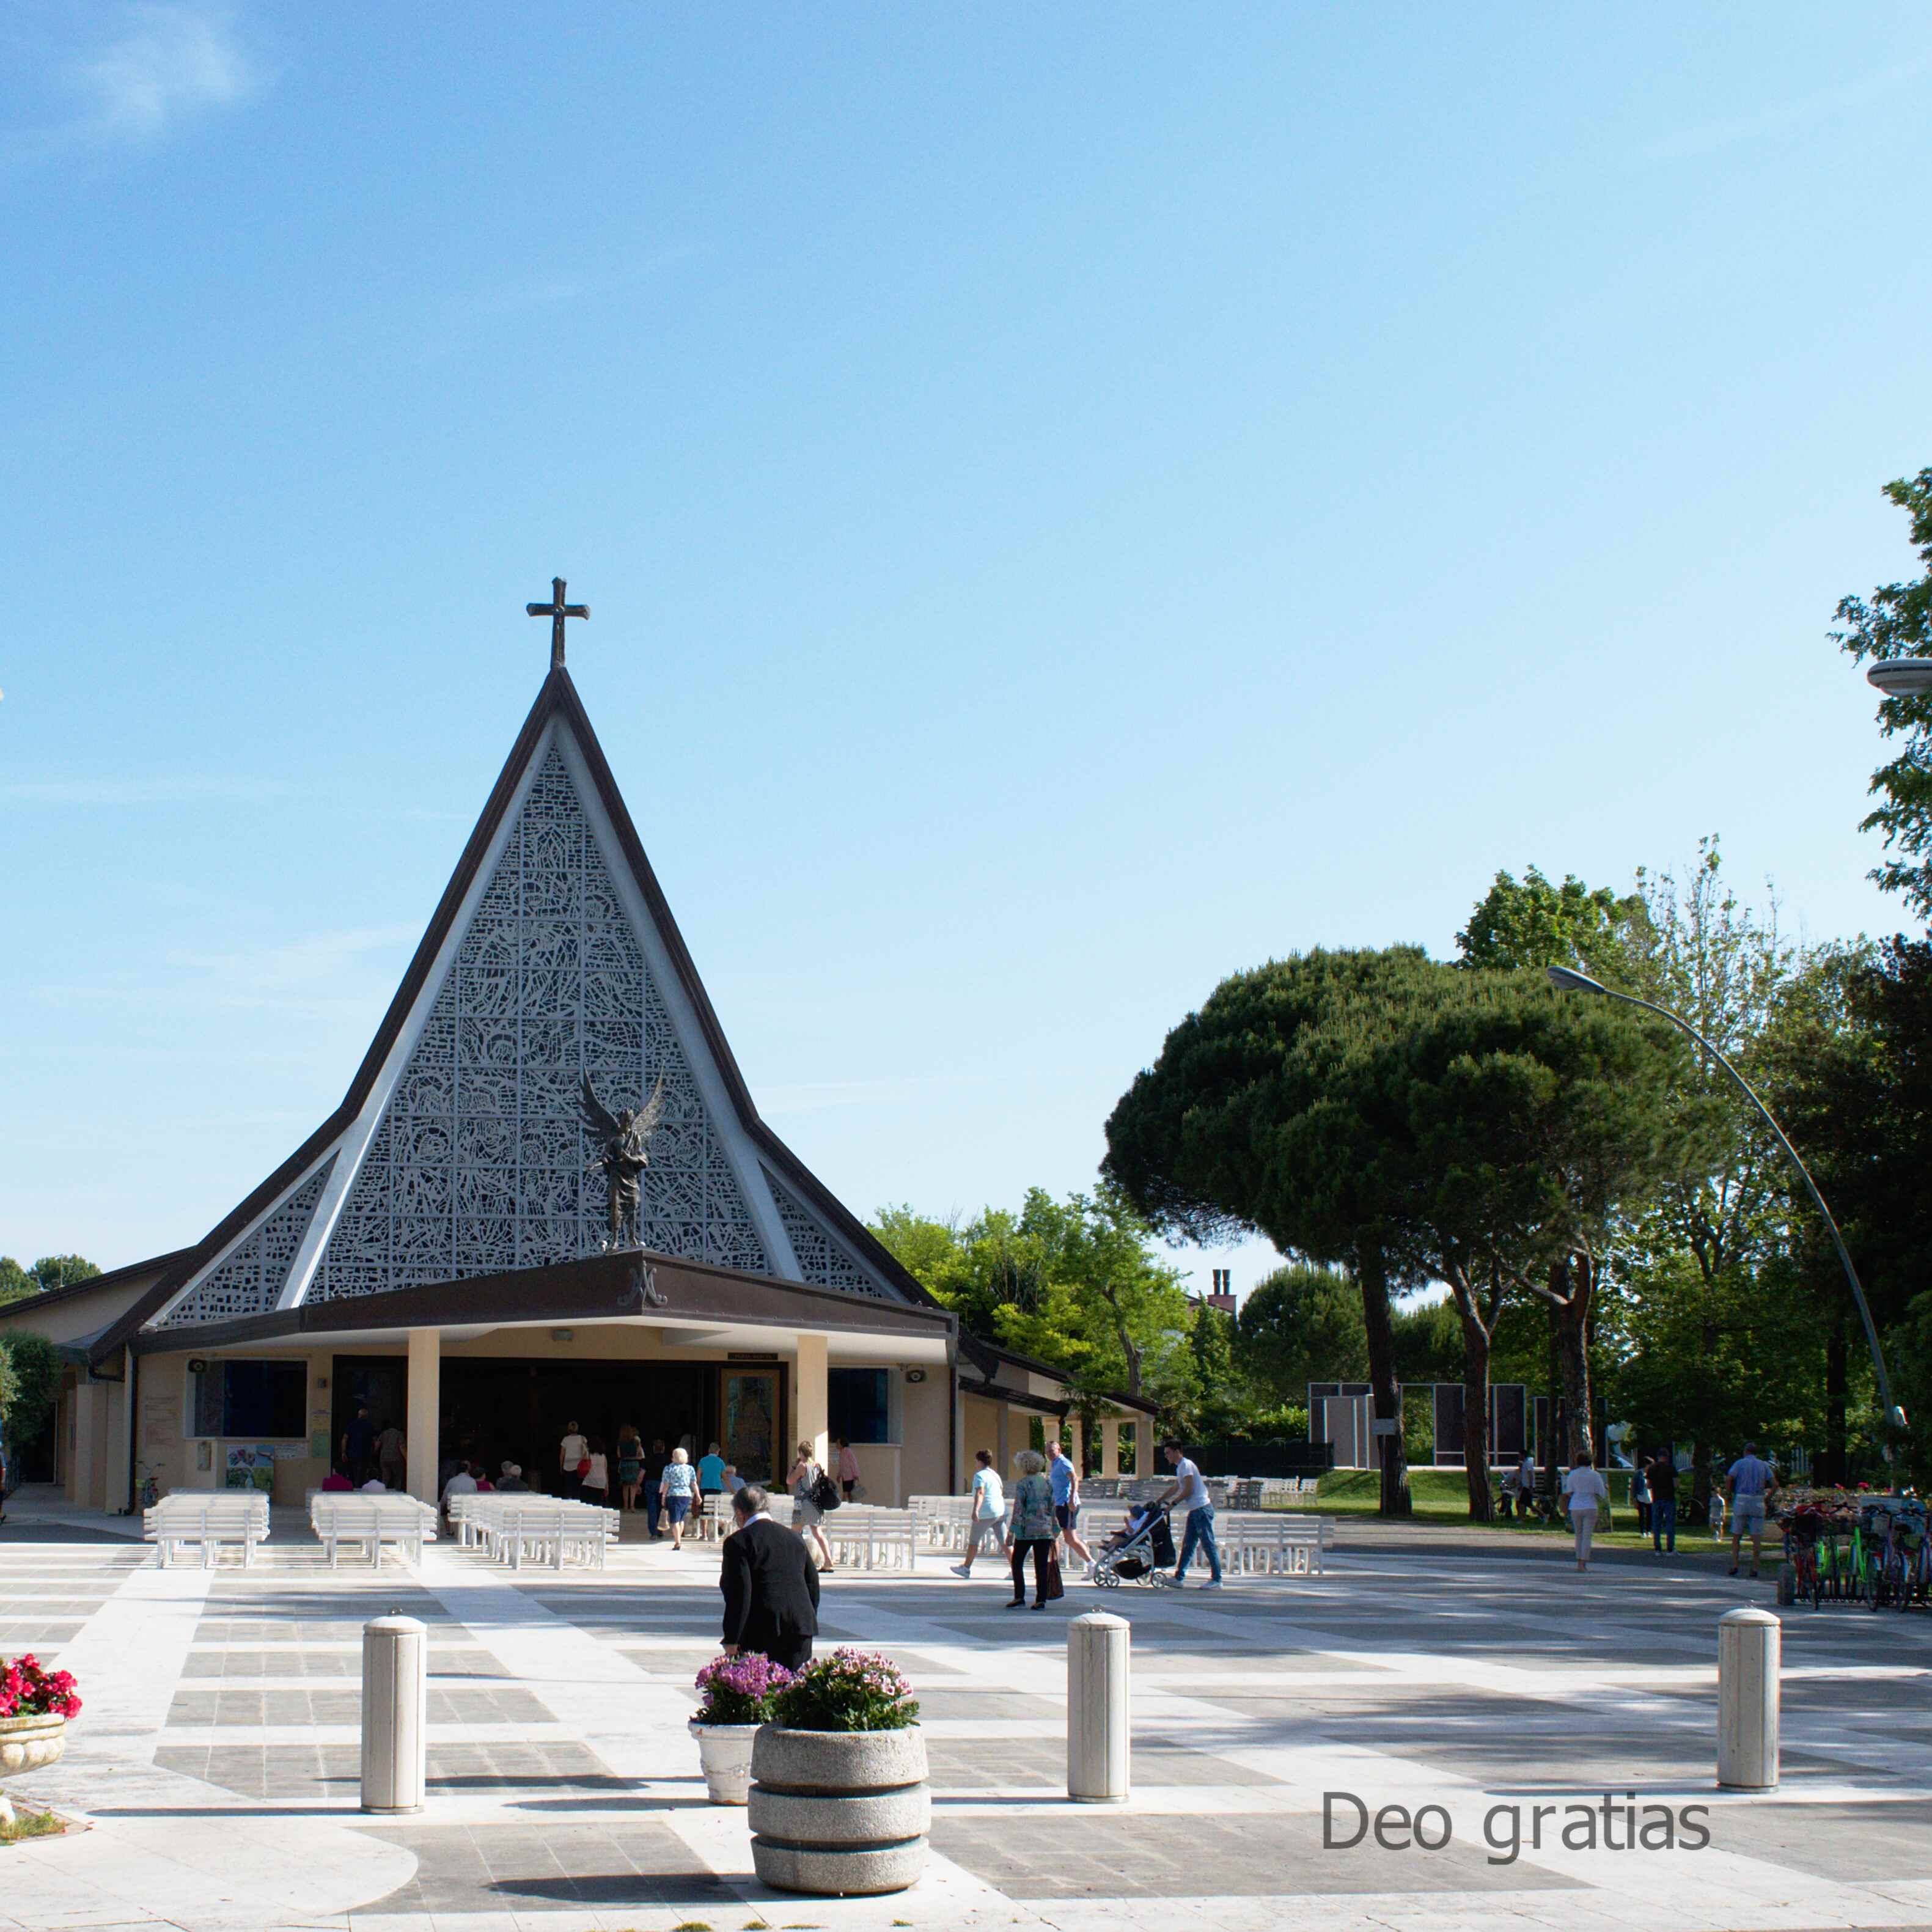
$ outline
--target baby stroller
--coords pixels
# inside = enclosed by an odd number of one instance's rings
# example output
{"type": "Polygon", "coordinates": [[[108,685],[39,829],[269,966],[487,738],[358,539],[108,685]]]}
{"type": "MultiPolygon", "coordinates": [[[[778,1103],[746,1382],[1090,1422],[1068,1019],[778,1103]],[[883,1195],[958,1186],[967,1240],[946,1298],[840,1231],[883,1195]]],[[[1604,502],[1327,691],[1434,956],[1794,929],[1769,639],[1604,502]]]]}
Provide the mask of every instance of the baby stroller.
{"type": "Polygon", "coordinates": [[[1096,1553],[1090,1580],[1098,1588],[1117,1588],[1123,1580],[1146,1582],[1156,1570],[1172,1568],[1178,1561],[1166,1507],[1150,1504],[1140,1506],[1130,1516],[1124,1528],[1096,1553]]]}

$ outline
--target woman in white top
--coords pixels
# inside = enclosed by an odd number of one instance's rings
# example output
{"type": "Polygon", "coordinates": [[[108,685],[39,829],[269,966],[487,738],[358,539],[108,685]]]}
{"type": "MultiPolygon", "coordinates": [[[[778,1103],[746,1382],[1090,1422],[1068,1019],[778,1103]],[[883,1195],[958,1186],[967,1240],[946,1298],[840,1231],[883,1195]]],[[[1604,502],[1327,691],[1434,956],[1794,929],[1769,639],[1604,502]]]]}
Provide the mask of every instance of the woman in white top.
{"type": "Polygon", "coordinates": [[[832,1552],[820,1528],[822,1512],[813,1498],[813,1490],[824,1472],[815,1459],[814,1444],[809,1439],[799,1443],[796,1457],[786,1480],[794,1498],[793,1526],[809,1545],[815,1545],[820,1570],[830,1573],[834,1568],[832,1552]]]}
{"type": "Polygon", "coordinates": [[[580,1493],[582,1499],[596,1506],[603,1506],[608,1502],[609,1484],[608,1462],[602,1438],[591,1438],[586,1444],[586,1459],[590,1467],[581,1479],[580,1493]]]}
{"type": "Polygon", "coordinates": [[[953,1569],[962,1577],[970,1577],[973,1560],[984,1540],[991,1540],[996,1553],[1004,1559],[1006,1553],[1003,1520],[1006,1506],[1001,1479],[993,1466],[991,1453],[983,1449],[976,1452],[976,1468],[970,1484],[971,1508],[964,1561],[953,1569]]]}
{"type": "Polygon", "coordinates": [[[1610,1494],[1604,1478],[1594,1467],[1592,1456],[1586,1452],[1576,1454],[1571,1470],[1564,1477],[1562,1486],[1574,1531],[1578,1570],[1588,1570],[1592,1538],[1600,1507],[1607,1510],[1610,1494]]]}

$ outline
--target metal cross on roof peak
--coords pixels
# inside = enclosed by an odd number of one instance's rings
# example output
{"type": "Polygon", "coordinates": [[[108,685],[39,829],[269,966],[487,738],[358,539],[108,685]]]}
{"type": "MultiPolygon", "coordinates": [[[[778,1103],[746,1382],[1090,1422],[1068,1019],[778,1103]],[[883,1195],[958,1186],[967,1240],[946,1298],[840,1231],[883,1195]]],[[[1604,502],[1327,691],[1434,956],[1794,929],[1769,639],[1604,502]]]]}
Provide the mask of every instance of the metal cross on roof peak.
{"type": "Polygon", "coordinates": [[[566,602],[566,580],[560,578],[553,580],[553,600],[548,604],[531,602],[526,605],[527,614],[533,616],[549,616],[552,620],[551,645],[551,668],[562,668],[565,662],[565,622],[567,618],[588,619],[591,614],[587,604],[569,604],[566,602]]]}

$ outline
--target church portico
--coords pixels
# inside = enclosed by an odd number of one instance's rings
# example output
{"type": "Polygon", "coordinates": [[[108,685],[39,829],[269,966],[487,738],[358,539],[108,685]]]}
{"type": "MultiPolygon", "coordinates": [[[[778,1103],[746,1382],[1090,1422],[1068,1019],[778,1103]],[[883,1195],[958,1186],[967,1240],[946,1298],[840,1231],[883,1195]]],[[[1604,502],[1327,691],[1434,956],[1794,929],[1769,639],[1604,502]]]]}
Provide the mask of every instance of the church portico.
{"type": "MultiPolygon", "coordinates": [[[[134,1345],[148,1418],[136,1452],[166,1488],[220,1486],[226,1476],[222,1447],[237,1431],[214,1432],[224,1388],[242,1365],[276,1364],[290,1384],[280,1426],[240,1432],[274,1453],[275,1499],[296,1503],[327,1474],[359,1408],[377,1430],[392,1421],[406,1437],[411,1492],[429,1497],[440,1466],[453,1455],[521,1463],[535,1487],[557,1487],[556,1446],[569,1421],[604,1439],[614,1467],[616,1431],[626,1422],[670,1445],[719,1441],[748,1480],[782,1479],[796,1440],[825,1438],[841,1378],[870,1385],[888,1427],[857,1446],[872,1500],[891,1504],[910,1490],[950,1486],[942,1401],[957,1337],[954,1318],[934,1307],[878,1310],[836,1292],[634,1254],[601,1256],[536,1274],[431,1285],[352,1300],[318,1302],[203,1330],[191,1349],[165,1330],[140,1336],[134,1345]],[[290,1364],[306,1371],[298,1395],[290,1364]]],[[[248,1370],[250,1391],[270,1371],[248,1370]]]]}

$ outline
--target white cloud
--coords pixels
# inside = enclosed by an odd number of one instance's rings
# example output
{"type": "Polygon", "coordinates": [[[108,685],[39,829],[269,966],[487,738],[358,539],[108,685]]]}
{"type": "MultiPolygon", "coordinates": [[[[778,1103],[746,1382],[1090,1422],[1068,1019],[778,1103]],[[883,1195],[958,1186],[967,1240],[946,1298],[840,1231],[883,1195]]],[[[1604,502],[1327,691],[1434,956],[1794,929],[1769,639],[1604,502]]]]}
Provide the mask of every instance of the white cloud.
{"type": "Polygon", "coordinates": [[[81,64],[75,77],[94,100],[93,124],[100,132],[134,140],[157,137],[182,118],[212,109],[235,105],[248,97],[259,85],[260,74],[238,42],[227,8],[172,4],[170,0],[146,0],[128,10],[126,30],[96,58],[81,64]]]}

